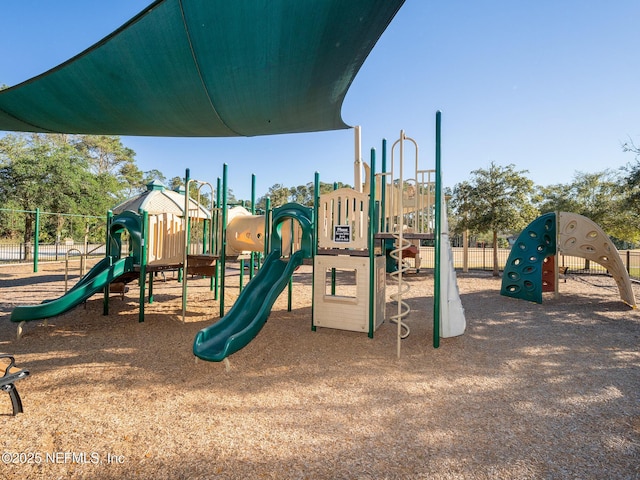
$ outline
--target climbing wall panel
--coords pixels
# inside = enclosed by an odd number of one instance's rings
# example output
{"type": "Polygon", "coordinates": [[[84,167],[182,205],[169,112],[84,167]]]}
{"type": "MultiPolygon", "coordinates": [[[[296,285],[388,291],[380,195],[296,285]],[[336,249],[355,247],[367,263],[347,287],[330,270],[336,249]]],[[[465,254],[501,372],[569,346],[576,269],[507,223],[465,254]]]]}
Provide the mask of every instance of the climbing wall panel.
{"type": "Polygon", "coordinates": [[[506,263],[502,280],[501,295],[542,303],[542,267],[544,258],[556,254],[556,213],[548,213],[537,218],[526,227],[517,238],[506,263]]]}
{"type": "Polygon", "coordinates": [[[605,267],[614,279],[618,287],[621,300],[635,309],[636,303],[629,276],[617,250],[609,238],[599,226],[588,218],[575,213],[561,212],[559,216],[558,239],[558,253],[563,255],[581,257],[597,263],[605,267]]]}

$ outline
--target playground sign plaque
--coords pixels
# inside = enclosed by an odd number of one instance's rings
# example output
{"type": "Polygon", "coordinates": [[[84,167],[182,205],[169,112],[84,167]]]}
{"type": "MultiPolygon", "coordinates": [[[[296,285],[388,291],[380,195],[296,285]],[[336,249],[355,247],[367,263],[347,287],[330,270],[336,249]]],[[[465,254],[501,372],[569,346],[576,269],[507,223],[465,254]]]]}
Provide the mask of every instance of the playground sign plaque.
{"type": "Polygon", "coordinates": [[[334,225],[334,243],[351,243],[351,225],[334,225]]]}

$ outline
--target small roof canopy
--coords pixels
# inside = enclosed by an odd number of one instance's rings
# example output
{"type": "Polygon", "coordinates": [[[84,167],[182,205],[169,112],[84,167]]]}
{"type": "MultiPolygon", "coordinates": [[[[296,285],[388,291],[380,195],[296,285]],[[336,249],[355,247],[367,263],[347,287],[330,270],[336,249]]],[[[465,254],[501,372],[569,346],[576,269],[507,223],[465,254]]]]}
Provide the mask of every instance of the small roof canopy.
{"type": "MultiPolygon", "coordinates": [[[[150,215],[154,215],[168,213],[183,217],[184,215],[185,198],[183,193],[167,189],[160,181],[153,181],[147,185],[147,190],[139,195],[128,199],[113,208],[112,210],[114,214],[119,214],[125,211],[132,211],[137,213],[141,210],[147,211],[150,215]]],[[[201,219],[209,219],[211,216],[209,211],[202,205],[189,198],[189,216],[201,219]]]]}
{"type": "Polygon", "coordinates": [[[53,69],[0,93],[0,130],[94,134],[228,137],[318,131],[348,128],[341,118],[340,110],[347,91],[369,53],[405,0],[241,0],[157,0],[119,29],[78,55],[53,69]]]}

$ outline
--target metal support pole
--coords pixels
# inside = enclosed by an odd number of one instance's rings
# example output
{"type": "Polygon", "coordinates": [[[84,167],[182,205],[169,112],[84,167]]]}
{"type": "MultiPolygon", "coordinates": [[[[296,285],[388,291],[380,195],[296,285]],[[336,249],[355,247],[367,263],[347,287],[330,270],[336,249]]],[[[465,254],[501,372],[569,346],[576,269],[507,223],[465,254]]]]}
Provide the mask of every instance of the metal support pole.
{"type": "MultiPolygon", "coordinates": [[[[251,215],[255,215],[256,213],[255,201],[256,197],[256,178],[255,174],[252,174],[251,183],[251,215]]],[[[255,270],[255,252],[251,251],[250,256],[249,273],[249,277],[250,281],[253,278],[255,270]]]]}
{"type": "MultiPolygon", "coordinates": [[[[387,140],[383,138],[382,143],[382,150],[381,181],[381,190],[380,194],[381,198],[381,210],[380,231],[385,232],[386,224],[385,226],[386,204],[386,180],[387,158],[387,140]]],[[[372,172],[371,178],[375,178],[375,176],[372,172]]]]}
{"type": "Polygon", "coordinates": [[[154,300],[153,294],[154,278],[154,274],[150,272],[148,279],[149,277],[148,284],[149,282],[148,293],[148,304],[152,304],[154,300]]]}
{"type": "Polygon", "coordinates": [[[223,165],[222,192],[222,222],[221,245],[221,250],[220,255],[222,275],[220,281],[220,317],[224,316],[225,291],[226,275],[226,256],[227,234],[227,225],[228,211],[227,213],[228,197],[227,193],[228,191],[227,181],[228,175],[228,166],[225,162],[223,165]]]}
{"type": "MultiPolygon", "coordinates": [[[[111,257],[113,248],[111,234],[111,227],[113,220],[113,212],[109,209],[107,213],[106,230],[106,243],[105,247],[106,253],[106,257],[111,257]]],[[[109,304],[110,286],[111,285],[107,284],[104,289],[103,306],[103,315],[108,315],[109,311],[109,304]]],[[[120,256],[120,252],[117,252],[118,257],[120,256]]]]}
{"type": "Polygon", "coordinates": [[[140,254],[140,274],[139,278],[140,286],[139,322],[144,322],[145,296],[146,273],[147,257],[147,242],[149,221],[148,212],[146,211],[142,211],[138,213],[142,215],[141,242],[139,256],[140,254]]]}
{"type": "MultiPolygon", "coordinates": [[[[377,278],[376,274],[375,241],[375,204],[376,188],[375,181],[372,181],[370,189],[369,206],[368,239],[369,263],[369,322],[368,337],[372,339],[374,335],[375,319],[375,310],[377,303],[375,297],[377,290],[375,283],[377,278]]],[[[372,148],[370,162],[371,174],[371,178],[375,180],[375,170],[376,166],[375,149],[372,148]]]]}
{"type": "Polygon", "coordinates": [[[271,249],[271,236],[270,232],[271,222],[271,199],[267,197],[266,201],[265,214],[265,244],[264,253],[265,257],[268,255],[271,249]]]}
{"type": "Polygon", "coordinates": [[[319,228],[318,221],[319,212],[320,186],[320,179],[319,172],[316,171],[314,175],[314,199],[313,203],[314,227],[313,226],[314,234],[314,240],[312,250],[313,261],[312,278],[312,303],[311,326],[311,331],[316,331],[316,328],[314,324],[314,303],[313,303],[315,287],[314,275],[315,261],[318,251],[318,232],[319,228]]]}
{"type": "Polygon", "coordinates": [[[214,231],[215,247],[213,251],[218,255],[218,259],[215,265],[214,292],[214,300],[218,300],[219,296],[220,270],[221,265],[220,248],[222,239],[217,235],[222,232],[220,222],[221,224],[221,211],[220,207],[221,203],[221,180],[218,176],[216,186],[216,207],[218,211],[215,221],[214,231]]]}
{"type": "Polygon", "coordinates": [[[434,274],[434,310],[433,333],[433,348],[439,348],[440,332],[440,284],[441,280],[440,275],[441,237],[441,217],[442,213],[441,202],[442,187],[441,182],[441,111],[436,111],[435,167],[436,171],[435,178],[436,187],[435,198],[435,234],[434,241],[435,245],[434,274]]]}
{"type": "Polygon", "coordinates": [[[191,180],[189,178],[189,169],[186,169],[186,175],[184,205],[184,226],[183,235],[184,233],[182,272],[183,270],[182,283],[182,322],[185,322],[187,303],[188,263],[190,236],[190,228],[189,205],[190,201],[189,194],[190,184],[191,180]]]}

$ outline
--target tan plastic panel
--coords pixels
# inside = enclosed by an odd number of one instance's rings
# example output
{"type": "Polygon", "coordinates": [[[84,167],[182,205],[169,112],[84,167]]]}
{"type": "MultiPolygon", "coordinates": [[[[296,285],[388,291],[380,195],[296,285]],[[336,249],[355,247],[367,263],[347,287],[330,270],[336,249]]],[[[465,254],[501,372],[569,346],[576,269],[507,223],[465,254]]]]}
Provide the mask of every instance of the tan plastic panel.
{"type": "Polygon", "coordinates": [[[606,268],[616,281],[622,301],[636,309],[636,302],[628,273],[617,250],[609,238],[599,226],[588,218],[578,214],[565,212],[560,212],[559,216],[557,249],[559,254],[584,258],[597,263],[606,268]]]}

